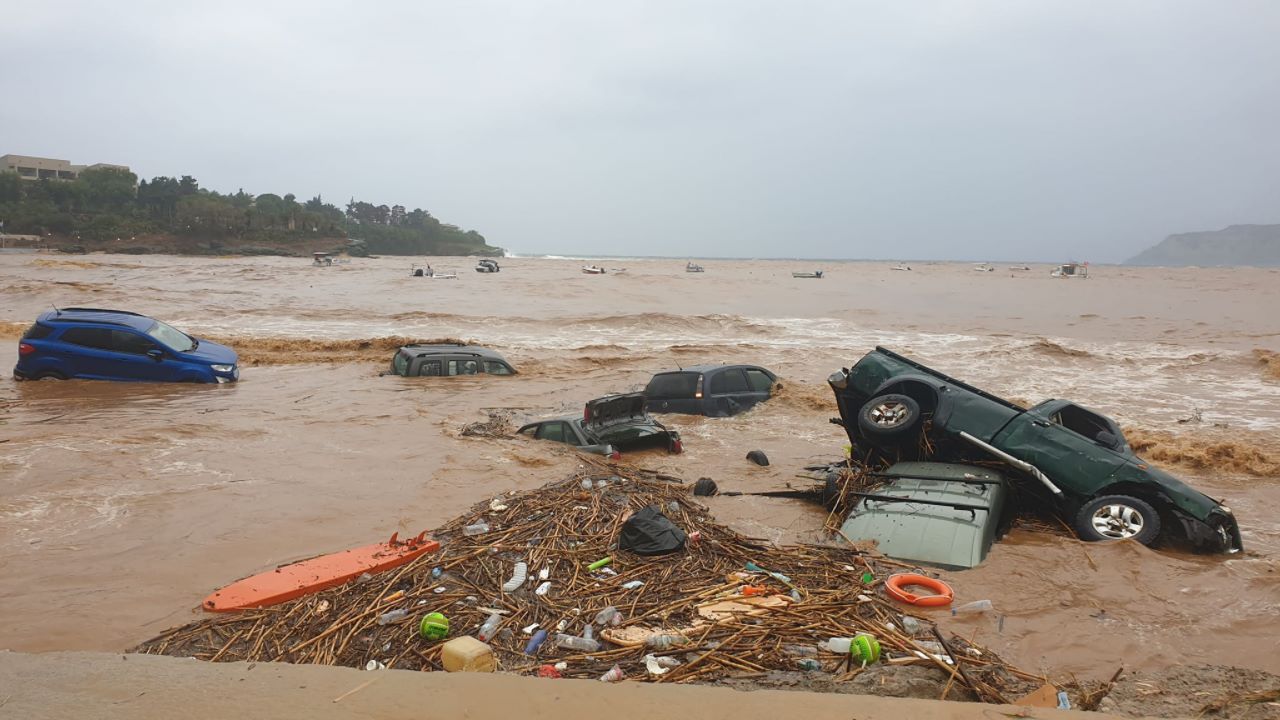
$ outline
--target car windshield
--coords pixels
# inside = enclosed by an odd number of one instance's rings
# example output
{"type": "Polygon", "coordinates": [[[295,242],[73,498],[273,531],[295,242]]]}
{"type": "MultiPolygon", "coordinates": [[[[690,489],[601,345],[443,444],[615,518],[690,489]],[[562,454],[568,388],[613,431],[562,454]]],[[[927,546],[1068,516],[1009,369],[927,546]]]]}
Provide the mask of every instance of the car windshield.
{"type": "Polygon", "coordinates": [[[157,321],[147,332],[147,334],[175,351],[184,352],[195,349],[198,343],[195,339],[164,323],[157,321]]]}
{"type": "Polygon", "coordinates": [[[393,372],[398,375],[405,375],[406,373],[408,361],[404,353],[398,352],[393,356],[393,372]]]}

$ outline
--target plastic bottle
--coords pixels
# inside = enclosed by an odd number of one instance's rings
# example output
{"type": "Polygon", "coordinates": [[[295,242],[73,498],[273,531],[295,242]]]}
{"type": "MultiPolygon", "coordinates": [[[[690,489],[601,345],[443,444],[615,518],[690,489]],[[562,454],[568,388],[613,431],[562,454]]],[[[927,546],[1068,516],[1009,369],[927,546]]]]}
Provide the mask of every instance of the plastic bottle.
{"type": "Polygon", "coordinates": [[[647,647],[657,651],[662,651],[688,643],[688,639],[680,635],[663,633],[648,636],[645,640],[647,647]]]}
{"type": "Polygon", "coordinates": [[[825,644],[826,649],[830,652],[842,655],[848,654],[853,639],[846,637],[831,637],[825,644]]]}
{"type": "Polygon", "coordinates": [[[619,625],[623,620],[621,613],[613,606],[609,606],[599,612],[595,617],[594,622],[600,625],[619,625]]]}
{"type": "Polygon", "coordinates": [[[556,635],[556,645],[561,648],[581,651],[590,653],[600,650],[600,643],[594,640],[560,633],[556,635]]]}
{"type": "Polygon", "coordinates": [[[588,622],[583,629],[581,637],[587,640],[594,640],[594,630],[592,624],[588,622]]]}
{"type": "Polygon", "coordinates": [[[545,629],[539,629],[533,636],[526,645],[524,649],[524,654],[529,655],[534,654],[547,638],[548,634],[545,629]]]}
{"type": "Polygon", "coordinates": [[[625,675],[620,666],[615,664],[610,670],[602,675],[599,679],[603,682],[616,682],[625,678],[625,675]]]}
{"type": "Polygon", "coordinates": [[[378,625],[383,626],[402,619],[408,616],[410,610],[404,609],[396,609],[386,612],[379,616],[377,621],[378,625]]]}
{"type": "Polygon", "coordinates": [[[477,634],[480,640],[487,642],[493,638],[499,625],[502,620],[502,616],[497,613],[492,613],[485,621],[480,628],[477,634]]]}
{"type": "Polygon", "coordinates": [[[527,564],[524,562],[516,562],[514,568],[513,575],[502,587],[503,592],[508,593],[513,592],[521,587],[524,583],[527,577],[527,564]]]}
{"type": "Polygon", "coordinates": [[[902,627],[906,634],[913,636],[921,630],[923,626],[919,620],[911,616],[902,616],[902,627]]]}
{"type": "Polygon", "coordinates": [[[490,527],[487,522],[482,520],[474,524],[465,526],[463,529],[463,534],[467,536],[474,536],[484,534],[490,532],[490,527]]]}
{"type": "Polygon", "coordinates": [[[952,615],[976,613],[984,613],[990,611],[993,607],[991,601],[987,599],[984,599],[967,603],[951,609],[952,615]]]}
{"type": "Polygon", "coordinates": [[[629,590],[637,589],[643,586],[645,582],[638,580],[634,580],[623,584],[622,584],[621,588],[629,590]]]}

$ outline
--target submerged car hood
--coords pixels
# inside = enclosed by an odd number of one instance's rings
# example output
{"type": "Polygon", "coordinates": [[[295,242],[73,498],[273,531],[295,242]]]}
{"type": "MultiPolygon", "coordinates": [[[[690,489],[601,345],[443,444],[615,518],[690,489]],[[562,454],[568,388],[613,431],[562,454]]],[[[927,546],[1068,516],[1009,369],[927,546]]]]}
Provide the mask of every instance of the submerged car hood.
{"type": "Polygon", "coordinates": [[[237,353],[229,347],[207,340],[195,338],[198,342],[197,347],[192,350],[179,353],[182,357],[211,364],[226,364],[233,365],[237,363],[238,359],[237,353]]]}

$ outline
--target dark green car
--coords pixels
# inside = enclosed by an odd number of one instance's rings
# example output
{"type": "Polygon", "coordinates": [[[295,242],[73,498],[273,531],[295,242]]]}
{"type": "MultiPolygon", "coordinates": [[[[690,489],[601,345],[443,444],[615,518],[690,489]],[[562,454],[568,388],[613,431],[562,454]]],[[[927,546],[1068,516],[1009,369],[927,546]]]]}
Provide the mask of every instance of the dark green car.
{"type": "Polygon", "coordinates": [[[1120,429],[1112,419],[1066,400],[1046,400],[1028,410],[879,346],[850,369],[835,373],[827,380],[834,392],[842,418],[838,419],[855,447],[873,449],[896,459],[933,459],[956,463],[999,459],[1018,471],[1014,475],[1051,502],[1084,540],[1133,539],[1148,545],[1179,531],[1195,548],[1216,552],[1239,552],[1242,546],[1238,525],[1230,509],[1138,457],[1129,446],[1120,429]]]}

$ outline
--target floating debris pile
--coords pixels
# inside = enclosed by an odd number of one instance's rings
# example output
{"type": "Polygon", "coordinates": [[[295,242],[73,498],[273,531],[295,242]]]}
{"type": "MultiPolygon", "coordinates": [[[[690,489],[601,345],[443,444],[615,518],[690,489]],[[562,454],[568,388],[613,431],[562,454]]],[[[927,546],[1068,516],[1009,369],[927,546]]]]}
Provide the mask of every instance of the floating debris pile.
{"type": "Polygon", "coordinates": [[[479,504],[434,533],[442,548],[397,569],[268,608],[208,616],[142,643],[134,651],[218,661],[270,661],[416,670],[442,670],[439,616],[432,615],[430,634],[422,620],[435,612],[447,617],[448,638],[483,634],[503,672],[614,680],[622,677],[660,682],[707,682],[764,676],[777,671],[822,673],[835,682],[853,678],[871,662],[932,665],[948,673],[957,693],[964,688],[987,702],[1006,702],[1046,681],[1008,666],[992,653],[958,637],[944,638],[928,620],[910,617],[879,592],[884,577],[909,566],[848,545],[771,547],[714,522],[683,486],[641,470],[606,465],[591,459],[580,474],[524,493],[503,495],[479,504]],[[652,505],[688,535],[684,548],[668,555],[641,556],[618,547],[619,532],[628,516],[652,505]],[[880,658],[868,658],[860,633],[876,639],[880,658]],[[831,647],[861,648],[862,655],[831,651],[831,647]]]}

